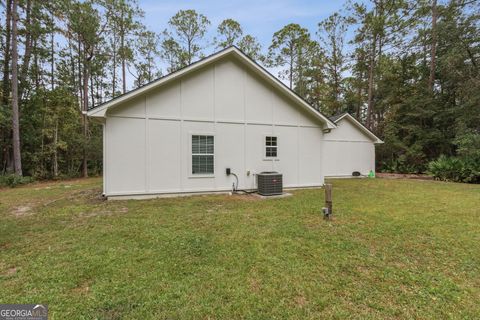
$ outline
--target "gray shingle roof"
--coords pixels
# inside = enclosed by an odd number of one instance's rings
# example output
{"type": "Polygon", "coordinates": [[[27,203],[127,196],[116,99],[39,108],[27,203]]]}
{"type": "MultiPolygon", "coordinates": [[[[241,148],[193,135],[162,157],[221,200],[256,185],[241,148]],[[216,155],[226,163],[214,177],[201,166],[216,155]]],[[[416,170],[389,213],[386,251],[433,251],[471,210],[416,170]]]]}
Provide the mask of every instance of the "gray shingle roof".
{"type": "Polygon", "coordinates": [[[328,118],[333,122],[337,122],[335,121],[337,120],[342,117],[342,116],[346,114],[347,113],[342,113],[335,115],[328,118]]]}

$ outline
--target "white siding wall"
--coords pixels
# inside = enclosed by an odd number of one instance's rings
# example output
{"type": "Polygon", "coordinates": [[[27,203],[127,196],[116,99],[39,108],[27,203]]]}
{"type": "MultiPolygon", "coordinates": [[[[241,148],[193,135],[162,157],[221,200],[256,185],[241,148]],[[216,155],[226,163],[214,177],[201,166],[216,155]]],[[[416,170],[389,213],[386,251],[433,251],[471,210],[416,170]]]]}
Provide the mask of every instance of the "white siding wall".
{"type": "Polygon", "coordinates": [[[148,94],[108,111],[105,127],[105,145],[106,154],[105,195],[126,195],[230,190],[235,177],[225,175],[225,168],[229,167],[239,176],[240,188],[255,188],[255,177],[253,173],[274,170],[284,173],[284,185],[288,187],[318,186],[323,184],[321,147],[322,135],[322,124],[261,80],[235,60],[225,59],[148,94]],[[213,177],[196,177],[191,175],[191,134],[211,134],[215,136],[215,173],[213,177]],[[278,159],[272,161],[264,158],[265,135],[278,135],[278,159]]]}
{"type": "Polygon", "coordinates": [[[325,134],[324,138],[322,151],[323,159],[323,168],[325,176],[335,177],[352,176],[352,171],[357,171],[364,175],[368,175],[371,170],[375,171],[375,146],[371,139],[357,128],[347,119],[342,119],[337,124],[338,128],[333,129],[331,133],[325,134]]]}

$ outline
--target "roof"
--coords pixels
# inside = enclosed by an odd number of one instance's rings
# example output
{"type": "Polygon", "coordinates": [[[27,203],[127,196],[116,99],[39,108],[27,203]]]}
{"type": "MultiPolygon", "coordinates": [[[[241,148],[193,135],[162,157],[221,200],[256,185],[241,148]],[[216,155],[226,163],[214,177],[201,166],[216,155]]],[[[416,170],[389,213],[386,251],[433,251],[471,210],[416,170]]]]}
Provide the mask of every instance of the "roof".
{"type": "Polygon", "coordinates": [[[329,118],[314,108],[301,97],[261,66],[235,46],[231,46],[167,75],[160,78],[140,87],[123,94],[88,110],[87,115],[91,117],[105,118],[107,110],[132,99],[153,89],[164,85],[170,82],[196,70],[204,66],[217,61],[227,56],[233,55],[237,57],[253,70],[259,74],[277,89],[283,92],[294,101],[302,106],[312,115],[318,119],[326,123],[328,129],[337,127],[329,118]]]}
{"type": "Polygon", "coordinates": [[[336,122],[338,119],[348,113],[340,113],[342,114],[333,115],[335,116],[330,116],[329,118],[332,122],[336,122]]]}
{"type": "Polygon", "coordinates": [[[339,114],[329,117],[330,120],[336,124],[343,119],[349,119],[351,123],[352,123],[363,132],[372,139],[375,144],[380,144],[385,143],[372,132],[355,118],[351,115],[348,113],[341,113],[343,114],[339,114]]]}

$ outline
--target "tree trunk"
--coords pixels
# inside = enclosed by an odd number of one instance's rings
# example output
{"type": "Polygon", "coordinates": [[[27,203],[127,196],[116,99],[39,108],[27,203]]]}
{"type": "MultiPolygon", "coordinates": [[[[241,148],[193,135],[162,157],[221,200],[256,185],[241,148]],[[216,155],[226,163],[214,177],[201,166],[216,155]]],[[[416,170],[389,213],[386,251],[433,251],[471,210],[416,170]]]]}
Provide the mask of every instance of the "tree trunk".
{"type": "Polygon", "coordinates": [[[9,99],[9,79],[10,69],[9,71],[10,59],[11,29],[11,21],[12,23],[11,14],[12,0],[6,0],[6,18],[5,38],[4,59],[3,71],[2,94],[2,99],[3,105],[8,105],[9,99]]]}
{"type": "Polygon", "coordinates": [[[38,91],[40,86],[40,78],[39,73],[40,75],[39,69],[39,65],[38,61],[39,59],[38,55],[39,56],[37,48],[38,44],[36,39],[33,44],[34,58],[34,68],[35,72],[34,79],[35,87],[35,91],[38,91]]]}
{"type": "Polygon", "coordinates": [[[57,150],[58,140],[58,118],[57,118],[55,123],[54,134],[54,139],[53,143],[54,147],[53,154],[53,174],[54,178],[57,178],[58,176],[58,154],[57,150]]]}
{"type": "Polygon", "coordinates": [[[293,54],[293,46],[291,46],[291,48],[290,53],[291,51],[290,57],[289,74],[289,88],[292,89],[293,87],[293,59],[294,61],[293,54]]]}
{"type": "Polygon", "coordinates": [[[76,84],[75,65],[75,61],[73,53],[73,46],[70,34],[69,32],[68,39],[68,45],[70,62],[71,78],[71,83],[72,87],[76,93],[77,97],[77,101],[80,101],[80,97],[78,91],[77,89],[76,91],[76,84]]]}
{"type": "Polygon", "coordinates": [[[83,94],[82,75],[82,48],[80,40],[78,40],[78,57],[77,61],[78,69],[78,89],[80,100],[79,102],[83,109],[83,107],[84,98],[83,94]]]}
{"type": "Polygon", "coordinates": [[[92,107],[95,106],[95,95],[94,88],[95,90],[93,75],[90,74],[90,87],[91,103],[92,103],[91,105],[92,107]]]}
{"type": "Polygon", "coordinates": [[[31,31],[32,27],[31,20],[31,0],[27,0],[25,9],[26,13],[25,22],[25,47],[21,69],[19,76],[19,86],[18,95],[19,101],[21,101],[26,84],[27,74],[29,70],[29,66],[32,50],[32,35],[31,31]]]}
{"type": "Polygon", "coordinates": [[[88,51],[84,47],[84,61],[83,84],[83,103],[82,112],[83,126],[84,144],[83,148],[82,171],[82,175],[84,178],[88,177],[87,156],[87,147],[86,147],[88,136],[88,118],[86,113],[88,109],[88,92],[89,70],[89,62],[86,56],[88,51]]]}
{"type": "Polygon", "coordinates": [[[376,58],[376,44],[377,38],[374,34],[371,45],[370,58],[369,68],[368,89],[368,99],[367,108],[366,125],[368,129],[372,130],[372,118],[374,107],[374,77],[376,58]]]}
{"type": "MultiPolygon", "coordinates": [[[[3,70],[2,91],[2,95],[1,99],[2,105],[6,106],[9,104],[10,80],[9,78],[10,74],[10,59],[11,51],[10,53],[11,37],[11,25],[12,21],[11,16],[11,0],[6,0],[6,8],[5,21],[6,25],[5,30],[5,39],[3,57],[3,70]]],[[[10,142],[11,132],[8,127],[2,127],[0,132],[2,145],[2,172],[13,171],[13,164],[10,146],[10,142]]]]}
{"type": "Polygon", "coordinates": [[[22,176],[21,152],[20,145],[19,111],[18,98],[18,66],[17,37],[17,28],[18,16],[17,12],[18,0],[13,0],[12,7],[12,76],[12,117],[13,139],[13,147],[14,169],[15,174],[22,176]]]}
{"type": "Polygon", "coordinates": [[[337,41],[335,37],[333,37],[332,40],[332,59],[333,65],[334,85],[334,90],[335,108],[334,113],[338,113],[338,105],[340,93],[340,83],[338,71],[339,71],[338,60],[338,55],[336,41],[337,41]]]}
{"type": "Polygon", "coordinates": [[[115,34],[113,34],[113,64],[112,87],[112,98],[115,98],[116,92],[116,66],[117,60],[116,62],[117,52],[116,44],[117,46],[116,40],[117,42],[115,34]]]}
{"type": "Polygon", "coordinates": [[[121,53],[122,73],[122,93],[126,93],[126,67],[125,46],[125,37],[124,22],[124,18],[123,11],[122,9],[121,17],[120,38],[121,53]]]}
{"type": "Polygon", "coordinates": [[[54,90],[55,86],[54,72],[55,66],[55,44],[54,40],[55,34],[55,22],[53,12],[51,14],[52,27],[51,34],[51,53],[50,51],[51,59],[51,89],[54,90]]]}
{"type": "Polygon", "coordinates": [[[362,71],[359,75],[359,80],[357,88],[357,92],[358,104],[356,110],[356,119],[360,121],[362,119],[360,119],[362,103],[362,85],[363,75],[362,71]]]}
{"type": "Polygon", "coordinates": [[[433,89],[435,80],[436,58],[437,36],[436,24],[437,18],[437,0],[432,0],[432,30],[431,49],[430,72],[430,74],[428,84],[429,90],[433,92],[433,89]]]}
{"type": "Polygon", "coordinates": [[[125,93],[126,91],[126,65],[125,56],[124,39],[123,34],[121,38],[122,54],[122,93],[125,93]]]}

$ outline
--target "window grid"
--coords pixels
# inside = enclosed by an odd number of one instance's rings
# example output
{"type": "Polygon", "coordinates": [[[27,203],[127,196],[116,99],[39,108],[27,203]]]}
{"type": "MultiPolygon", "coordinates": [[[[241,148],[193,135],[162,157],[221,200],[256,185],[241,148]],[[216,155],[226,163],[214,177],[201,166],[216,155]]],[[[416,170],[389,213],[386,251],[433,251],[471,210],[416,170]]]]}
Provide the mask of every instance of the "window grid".
{"type": "Polygon", "coordinates": [[[273,136],[266,136],[265,139],[265,154],[266,158],[276,158],[277,156],[278,150],[277,137],[273,136]]]}
{"type": "Polygon", "coordinates": [[[204,135],[192,135],[192,174],[214,174],[214,136],[204,135]]]}

